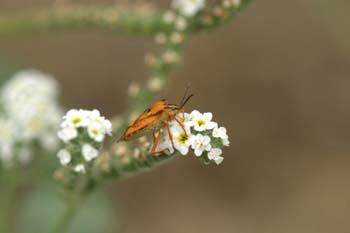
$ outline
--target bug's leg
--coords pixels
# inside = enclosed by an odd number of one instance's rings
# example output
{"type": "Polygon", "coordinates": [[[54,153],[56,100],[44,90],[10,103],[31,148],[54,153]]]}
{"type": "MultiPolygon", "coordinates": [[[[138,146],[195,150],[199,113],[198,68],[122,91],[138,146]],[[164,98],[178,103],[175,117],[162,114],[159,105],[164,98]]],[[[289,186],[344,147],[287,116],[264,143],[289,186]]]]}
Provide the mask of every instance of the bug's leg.
{"type": "Polygon", "coordinates": [[[174,119],[180,126],[183,130],[186,135],[187,135],[187,133],[185,129],[184,124],[176,117],[174,117],[174,119]]]}
{"type": "Polygon", "coordinates": [[[166,119],[164,122],[164,125],[167,131],[168,135],[173,147],[175,148],[173,140],[173,137],[170,130],[168,121],[166,119]]]}
{"type": "Polygon", "coordinates": [[[155,136],[154,137],[154,143],[151,150],[151,154],[154,155],[159,155],[166,154],[166,151],[164,150],[160,151],[156,151],[157,147],[158,146],[161,135],[161,131],[159,130],[157,135],[155,136]]]}
{"type": "Polygon", "coordinates": [[[152,132],[153,142],[157,139],[156,138],[155,131],[152,132]]]}
{"type": "Polygon", "coordinates": [[[186,135],[187,135],[187,133],[185,129],[184,125],[176,116],[181,113],[184,113],[184,110],[182,109],[178,111],[174,114],[171,112],[166,112],[166,113],[168,116],[169,121],[175,120],[180,126],[186,135]]]}
{"type": "Polygon", "coordinates": [[[153,136],[154,140],[153,145],[151,149],[151,154],[154,155],[159,153],[163,153],[161,152],[156,152],[156,149],[159,143],[159,141],[161,136],[161,132],[162,131],[158,130],[156,136],[154,131],[153,133],[153,136]]]}

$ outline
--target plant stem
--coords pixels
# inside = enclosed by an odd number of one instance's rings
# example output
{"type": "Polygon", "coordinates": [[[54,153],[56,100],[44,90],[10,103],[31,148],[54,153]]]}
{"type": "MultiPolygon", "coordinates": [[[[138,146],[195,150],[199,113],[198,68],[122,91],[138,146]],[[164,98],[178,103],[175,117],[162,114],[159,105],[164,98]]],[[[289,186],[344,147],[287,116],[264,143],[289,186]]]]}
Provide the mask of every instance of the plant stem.
{"type": "Polygon", "coordinates": [[[72,193],[67,193],[69,194],[66,207],[62,214],[50,232],[51,233],[62,233],[66,232],[73,221],[77,213],[80,206],[84,203],[86,198],[91,194],[92,190],[86,190],[86,187],[90,179],[86,176],[82,176],[78,181],[76,184],[75,188],[72,193]]]}
{"type": "Polygon", "coordinates": [[[4,188],[1,197],[0,218],[0,232],[12,232],[12,219],[14,212],[16,197],[16,193],[18,185],[18,175],[15,167],[11,168],[3,173],[5,179],[4,184],[2,188],[4,188]]]}
{"type": "Polygon", "coordinates": [[[0,35],[4,35],[25,32],[52,31],[75,29],[99,29],[111,31],[119,31],[139,35],[153,35],[161,30],[167,30],[168,25],[163,22],[162,15],[158,12],[151,10],[148,12],[139,12],[134,10],[119,8],[113,6],[105,7],[98,6],[94,7],[74,6],[76,7],[50,8],[29,12],[23,12],[22,14],[4,15],[0,15],[0,35]]]}
{"type": "MultiPolygon", "coordinates": [[[[72,6],[68,5],[63,7],[56,7],[33,11],[27,11],[20,14],[6,14],[0,15],[0,35],[4,35],[28,32],[49,31],[54,31],[74,29],[100,29],[108,31],[113,31],[124,32],[129,34],[138,35],[152,36],[160,32],[169,32],[174,30],[174,25],[167,24],[163,19],[164,12],[160,10],[150,9],[125,8],[112,6],[72,6]]],[[[234,17],[240,12],[244,10],[253,0],[241,0],[241,4],[236,8],[232,9],[230,15],[225,19],[218,19],[209,26],[199,18],[193,22],[191,29],[194,32],[214,28],[234,17]]],[[[212,5],[212,7],[221,6],[221,2],[212,5]]]]}
{"type": "Polygon", "coordinates": [[[75,198],[66,205],[65,209],[54,226],[50,232],[51,233],[63,233],[67,231],[70,225],[73,221],[75,216],[76,216],[78,209],[84,198],[75,198]]]}

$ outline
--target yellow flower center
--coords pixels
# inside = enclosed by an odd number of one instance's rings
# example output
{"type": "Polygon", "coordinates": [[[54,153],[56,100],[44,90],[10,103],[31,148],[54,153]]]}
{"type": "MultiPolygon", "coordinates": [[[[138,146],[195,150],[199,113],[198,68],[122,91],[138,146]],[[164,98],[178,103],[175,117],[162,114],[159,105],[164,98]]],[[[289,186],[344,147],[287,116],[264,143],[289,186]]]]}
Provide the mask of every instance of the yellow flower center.
{"type": "Polygon", "coordinates": [[[91,132],[93,133],[91,134],[98,135],[99,134],[99,130],[95,128],[94,129],[93,128],[91,132]]]}
{"type": "Polygon", "coordinates": [[[203,119],[199,119],[198,121],[197,119],[197,124],[200,126],[204,125],[206,123],[203,119]]]}
{"type": "Polygon", "coordinates": [[[41,128],[42,124],[42,123],[39,119],[35,119],[34,117],[30,123],[30,127],[35,130],[37,130],[41,128]]]}
{"type": "Polygon", "coordinates": [[[187,141],[189,139],[187,134],[183,132],[183,133],[180,134],[178,138],[178,140],[181,144],[185,144],[187,141]]]}
{"type": "Polygon", "coordinates": [[[73,124],[77,124],[81,122],[81,117],[76,117],[71,120],[73,124]]]}

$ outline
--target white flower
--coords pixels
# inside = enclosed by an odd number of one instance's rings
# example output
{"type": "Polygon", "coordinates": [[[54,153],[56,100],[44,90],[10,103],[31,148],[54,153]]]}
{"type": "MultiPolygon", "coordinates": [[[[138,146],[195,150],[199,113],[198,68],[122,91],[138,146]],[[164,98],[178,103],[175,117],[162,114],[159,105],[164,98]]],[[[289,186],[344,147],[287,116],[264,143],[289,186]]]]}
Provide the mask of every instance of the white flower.
{"type": "Polygon", "coordinates": [[[184,36],[180,33],[176,32],[172,34],[171,33],[170,40],[171,42],[175,44],[179,44],[183,42],[184,38],[184,36]]]}
{"type": "Polygon", "coordinates": [[[127,91],[128,95],[132,97],[136,97],[140,92],[140,88],[141,89],[139,84],[136,82],[132,82],[129,86],[127,91]]]}
{"type": "Polygon", "coordinates": [[[89,111],[72,109],[67,112],[67,114],[62,118],[65,120],[62,125],[62,127],[74,127],[78,128],[79,127],[85,127],[89,124],[88,117],[88,112],[89,111]]]}
{"type": "Polygon", "coordinates": [[[175,12],[170,11],[166,11],[163,16],[163,18],[164,22],[169,23],[167,24],[173,23],[176,17],[177,16],[173,13],[175,12]]]}
{"type": "Polygon", "coordinates": [[[85,160],[88,162],[96,158],[97,156],[98,158],[98,150],[94,148],[94,147],[87,143],[83,145],[82,150],[82,154],[85,160]]]}
{"type": "Polygon", "coordinates": [[[15,74],[5,85],[2,92],[2,101],[6,103],[11,103],[6,106],[7,110],[12,107],[12,103],[18,103],[26,102],[34,98],[46,96],[49,99],[56,99],[58,92],[58,86],[55,80],[51,76],[35,70],[25,70],[15,74]]]}
{"type": "Polygon", "coordinates": [[[8,119],[0,118],[0,160],[5,161],[3,162],[8,162],[12,159],[14,150],[14,146],[16,138],[15,134],[16,130],[15,125],[10,121],[8,119]]]}
{"type": "Polygon", "coordinates": [[[58,159],[59,157],[60,162],[63,166],[68,165],[71,161],[71,154],[65,149],[61,149],[57,154],[58,159]]]}
{"type": "Polygon", "coordinates": [[[191,115],[190,114],[185,112],[182,112],[176,115],[177,119],[179,119],[181,123],[185,126],[186,130],[189,130],[190,127],[193,126],[193,123],[191,119],[191,115]]]}
{"type": "Polygon", "coordinates": [[[162,78],[156,77],[154,77],[148,81],[147,86],[151,91],[155,92],[161,90],[161,89],[164,85],[164,82],[160,79],[162,78]]]}
{"type": "Polygon", "coordinates": [[[67,127],[65,128],[64,128],[58,132],[58,136],[62,141],[66,143],[75,138],[78,136],[78,132],[76,128],[71,127],[67,127]]]}
{"type": "Polygon", "coordinates": [[[167,35],[164,33],[158,33],[157,35],[156,33],[155,40],[157,44],[161,44],[161,45],[166,43],[167,39],[167,35]]]}
{"type": "Polygon", "coordinates": [[[194,131],[195,130],[199,132],[203,132],[202,131],[214,129],[216,126],[217,128],[217,123],[211,121],[213,117],[212,113],[208,112],[203,114],[196,110],[193,110],[190,115],[192,123],[194,127],[194,131]]]}
{"type": "Polygon", "coordinates": [[[188,25],[187,20],[183,17],[177,17],[174,23],[175,23],[175,26],[176,30],[181,31],[187,30],[186,29],[188,25]]]}
{"type": "Polygon", "coordinates": [[[106,134],[111,135],[112,131],[112,125],[110,121],[101,116],[99,110],[94,110],[90,111],[81,109],[79,110],[73,109],[68,111],[66,115],[63,117],[64,121],[61,125],[61,130],[59,134],[60,139],[66,142],[76,137],[78,132],[75,128],[87,128],[88,133],[91,138],[98,142],[102,142],[106,134]]]}
{"type": "MultiPolygon", "coordinates": [[[[7,82],[5,84],[1,91],[1,103],[4,107],[4,112],[8,117],[16,126],[16,142],[21,142],[27,144],[29,144],[35,140],[42,142],[49,136],[52,138],[59,123],[62,113],[60,108],[57,103],[58,86],[55,80],[49,75],[33,70],[26,70],[17,73],[7,82]]],[[[43,148],[50,151],[57,149],[52,147],[43,148]]],[[[27,149],[30,151],[30,147],[27,149]]]]}
{"type": "Polygon", "coordinates": [[[99,150],[96,148],[100,148],[107,134],[111,135],[112,131],[112,126],[111,122],[101,115],[98,110],[85,110],[81,109],[79,110],[71,109],[63,118],[64,121],[61,125],[61,129],[58,133],[59,138],[65,143],[68,143],[71,139],[78,138],[70,143],[74,146],[81,147],[81,151],[80,155],[75,155],[81,158],[76,159],[79,161],[83,158],[85,162],[80,164],[77,164],[76,160],[71,161],[71,167],[75,172],[85,173],[87,163],[90,162],[99,156],[99,150]],[[95,143],[91,144],[92,138],[95,143]]]}
{"type": "Polygon", "coordinates": [[[212,136],[216,138],[221,138],[223,142],[224,147],[225,146],[229,146],[230,143],[228,137],[226,128],[222,127],[215,127],[212,133],[212,136]]]}
{"type": "Polygon", "coordinates": [[[222,150],[218,148],[213,148],[209,151],[208,156],[209,160],[212,160],[219,156],[221,156],[222,152],[222,150]]]}
{"type": "Polygon", "coordinates": [[[214,162],[218,165],[225,159],[220,155],[222,154],[222,150],[219,148],[213,148],[209,151],[208,155],[208,159],[210,160],[214,160],[214,162]]]}
{"type": "Polygon", "coordinates": [[[2,144],[0,147],[0,160],[5,163],[7,164],[11,164],[12,161],[11,161],[13,158],[14,148],[12,144],[2,144]]]}
{"type": "Polygon", "coordinates": [[[174,144],[175,149],[179,151],[182,155],[187,155],[189,150],[189,148],[191,145],[192,136],[190,131],[185,128],[186,130],[186,131],[175,121],[170,129],[173,138],[174,144]]]}
{"type": "Polygon", "coordinates": [[[60,113],[59,108],[56,103],[58,91],[58,86],[56,82],[52,77],[34,70],[27,71],[23,71],[16,74],[4,86],[2,90],[1,100],[4,105],[4,109],[11,119],[15,119],[19,121],[18,124],[23,124],[23,122],[29,122],[33,121],[32,118],[35,118],[45,123],[41,125],[45,125],[49,124],[44,120],[49,120],[50,124],[52,119],[57,119],[57,116],[53,117],[51,116],[54,114],[60,113]]]}
{"type": "Polygon", "coordinates": [[[222,139],[224,147],[225,146],[229,146],[230,144],[230,142],[228,138],[226,139],[222,139]]]}
{"type": "Polygon", "coordinates": [[[192,149],[193,149],[196,156],[201,156],[204,151],[210,151],[212,146],[211,145],[210,143],[211,141],[210,137],[205,135],[206,136],[200,135],[202,134],[198,134],[194,136],[192,141],[191,143],[192,149]]]}
{"type": "Polygon", "coordinates": [[[177,52],[173,50],[168,50],[164,52],[163,56],[164,62],[169,63],[167,64],[172,64],[177,62],[179,60],[179,56],[178,52],[177,52]]]}
{"type": "Polygon", "coordinates": [[[231,0],[233,5],[233,6],[237,7],[241,4],[241,0],[231,0]]]}
{"type": "Polygon", "coordinates": [[[108,120],[104,120],[103,123],[105,133],[109,135],[112,135],[112,132],[113,128],[112,123],[108,120]]]}
{"type": "Polygon", "coordinates": [[[101,125],[102,124],[95,123],[88,126],[88,132],[89,136],[97,142],[101,142],[103,141],[105,137],[104,130],[101,125]]]}
{"type": "Polygon", "coordinates": [[[218,165],[222,163],[224,159],[224,157],[220,156],[218,156],[214,158],[215,163],[218,165]]]}
{"type": "MultiPolygon", "coordinates": [[[[34,147],[32,146],[34,142],[39,142],[40,149],[49,152],[56,150],[58,145],[58,140],[54,133],[58,127],[62,114],[61,109],[57,103],[57,99],[59,90],[57,83],[51,76],[34,70],[26,70],[17,73],[8,81],[5,84],[0,91],[0,103],[3,107],[3,114],[7,117],[5,125],[3,119],[0,119],[0,160],[7,161],[6,163],[11,165],[14,159],[23,164],[28,162],[34,154],[34,147]]],[[[70,135],[63,135],[61,132],[63,139],[70,135]]]]}
{"type": "Polygon", "coordinates": [[[13,143],[15,139],[16,135],[15,136],[16,128],[15,124],[11,121],[7,119],[4,118],[0,118],[0,145],[6,143],[13,143]]]}
{"type": "Polygon", "coordinates": [[[12,103],[9,111],[5,113],[14,121],[15,121],[19,128],[21,128],[20,133],[22,137],[30,140],[36,138],[40,137],[42,134],[47,132],[49,128],[52,128],[57,126],[59,122],[59,118],[61,114],[56,103],[47,101],[49,100],[44,99],[47,97],[40,97],[43,99],[39,99],[33,100],[27,99],[27,101],[22,103],[12,103]]]}
{"type": "Polygon", "coordinates": [[[179,10],[182,15],[189,17],[191,17],[198,13],[199,11],[205,7],[205,0],[173,0],[173,2],[172,4],[175,9],[179,10]]]}
{"type": "Polygon", "coordinates": [[[228,138],[227,132],[226,128],[222,127],[217,127],[213,129],[213,134],[212,132],[213,137],[218,138],[225,139],[223,138],[228,138]]]}
{"type": "Polygon", "coordinates": [[[92,110],[94,111],[90,111],[87,115],[89,121],[88,128],[88,133],[91,138],[98,142],[102,142],[104,139],[106,134],[107,134],[111,135],[112,129],[112,125],[110,121],[101,116],[99,111],[97,110],[92,110]]]}
{"type": "Polygon", "coordinates": [[[104,118],[106,117],[101,116],[99,111],[98,110],[94,110],[87,113],[89,121],[90,119],[89,126],[95,125],[96,128],[96,125],[99,125],[100,128],[102,133],[111,135],[112,131],[112,125],[110,121],[106,119],[104,118]]]}
{"type": "Polygon", "coordinates": [[[83,173],[87,173],[86,172],[84,164],[79,164],[75,166],[74,169],[75,172],[85,174],[83,173]]]}

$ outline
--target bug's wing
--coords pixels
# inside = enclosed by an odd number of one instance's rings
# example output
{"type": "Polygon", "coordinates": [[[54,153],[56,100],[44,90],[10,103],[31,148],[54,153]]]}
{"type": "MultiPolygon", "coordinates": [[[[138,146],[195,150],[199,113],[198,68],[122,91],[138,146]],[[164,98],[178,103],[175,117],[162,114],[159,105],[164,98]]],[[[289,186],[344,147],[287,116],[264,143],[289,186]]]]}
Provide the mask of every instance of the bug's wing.
{"type": "Polygon", "coordinates": [[[150,129],[154,129],[154,123],[160,119],[162,117],[164,110],[168,103],[166,100],[161,100],[154,103],[148,108],[134,121],[130,124],[129,125],[124,134],[120,139],[121,140],[127,140],[132,136],[134,136],[148,127],[150,127],[150,129]]]}
{"type": "Polygon", "coordinates": [[[130,126],[147,118],[151,116],[152,116],[151,110],[149,108],[147,109],[134,120],[134,121],[129,124],[129,126],[130,126]]]}
{"type": "Polygon", "coordinates": [[[156,122],[158,120],[161,118],[161,114],[156,115],[152,115],[145,117],[140,117],[145,114],[142,114],[142,115],[135,120],[135,121],[130,124],[123,135],[119,140],[128,140],[129,137],[133,136],[138,133],[145,129],[156,122]]]}

